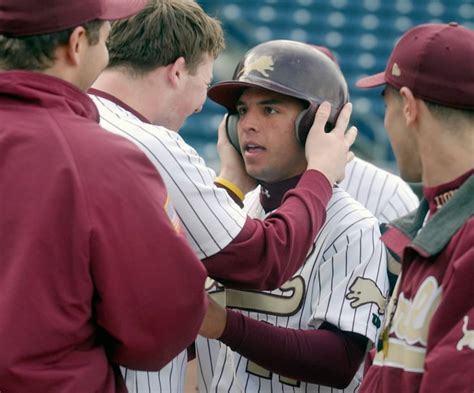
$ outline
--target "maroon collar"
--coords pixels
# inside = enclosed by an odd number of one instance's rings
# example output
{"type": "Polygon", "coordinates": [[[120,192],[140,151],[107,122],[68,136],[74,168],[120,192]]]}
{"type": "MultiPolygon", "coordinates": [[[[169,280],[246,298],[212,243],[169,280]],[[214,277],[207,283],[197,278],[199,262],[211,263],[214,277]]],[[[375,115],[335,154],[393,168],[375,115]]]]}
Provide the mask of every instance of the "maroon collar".
{"type": "Polygon", "coordinates": [[[51,107],[60,107],[69,109],[79,116],[87,118],[95,122],[99,123],[99,115],[96,106],[87,94],[76,86],[62,79],[42,73],[29,71],[15,70],[13,71],[4,71],[0,72],[0,93],[6,94],[12,97],[16,97],[22,101],[32,101],[36,104],[47,108],[51,107]]]}
{"type": "Polygon", "coordinates": [[[104,98],[112,102],[126,110],[134,115],[143,122],[148,124],[152,124],[147,118],[137,111],[118,98],[108,93],[98,89],[92,88],[91,87],[88,91],[89,94],[100,97],[104,98]]]}
{"type": "Polygon", "coordinates": [[[277,182],[271,183],[260,182],[261,189],[260,192],[260,201],[262,206],[266,213],[274,210],[280,206],[282,201],[283,197],[288,190],[292,189],[296,186],[302,175],[299,175],[294,177],[277,182]]]}
{"type": "Polygon", "coordinates": [[[434,214],[440,209],[448,202],[463,183],[474,173],[474,168],[455,179],[447,183],[433,187],[423,187],[423,193],[426,199],[429,203],[430,217],[434,214]]]}

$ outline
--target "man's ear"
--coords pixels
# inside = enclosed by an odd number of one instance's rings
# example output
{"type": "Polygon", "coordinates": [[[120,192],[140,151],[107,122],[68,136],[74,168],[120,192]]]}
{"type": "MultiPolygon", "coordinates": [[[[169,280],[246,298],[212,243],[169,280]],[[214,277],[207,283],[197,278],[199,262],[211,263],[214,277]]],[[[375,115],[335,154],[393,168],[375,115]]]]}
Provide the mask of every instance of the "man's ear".
{"type": "Polygon", "coordinates": [[[184,58],[185,57],[179,57],[175,62],[169,65],[168,68],[168,79],[171,84],[173,87],[177,87],[183,79],[184,76],[186,71],[186,62],[184,58]]]}
{"type": "Polygon", "coordinates": [[[74,29],[69,38],[65,51],[66,61],[73,65],[79,65],[81,61],[81,54],[86,48],[89,44],[85,28],[81,26],[79,26],[74,29]]]}
{"type": "Polygon", "coordinates": [[[419,114],[418,103],[411,90],[407,87],[402,87],[400,90],[400,94],[402,98],[403,104],[403,112],[405,119],[407,125],[411,125],[416,121],[419,114]]]}

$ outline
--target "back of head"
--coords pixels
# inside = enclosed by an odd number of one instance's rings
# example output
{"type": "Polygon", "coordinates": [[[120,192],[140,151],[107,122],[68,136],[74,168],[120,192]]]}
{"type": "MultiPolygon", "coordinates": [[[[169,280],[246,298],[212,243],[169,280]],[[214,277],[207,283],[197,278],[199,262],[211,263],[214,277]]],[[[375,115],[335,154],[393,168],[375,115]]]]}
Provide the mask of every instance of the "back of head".
{"type": "Polygon", "coordinates": [[[54,51],[58,46],[66,44],[72,31],[79,26],[85,26],[89,41],[93,44],[99,40],[99,29],[102,21],[125,18],[141,10],[146,5],[146,0],[85,0],[77,1],[55,0],[2,0],[0,6],[0,69],[12,69],[43,70],[51,66],[55,60],[54,51]]]}
{"type": "Polygon", "coordinates": [[[191,72],[195,71],[205,54],[211,54],[215,59],[224,47],[223,32],[219,21],[207,15],[195,1],[189,0],[151,0],[142,12],[126,20],[119,21],[114,23],[109,38],[109,68],[122,67],[135,74],[143,74],[162,66],[166,66],[174,62],[180,57],[184,57],[187,65],[191,72]]]}
{"type": "Polygon", "coordinates": [[[230,113],[236,113],[236,103],[244,90],[249,87],[258,87],[303,100],[308,107],[297,120],[296,130],[298,138],[303,144],[313,122],[317,107],[324,101],[328,101],[331,105],[330,125],[334,125],[338,114],[349,98],[348,89],[345,79],[336,63],[320,50],[311,45],[291,40],[273,40],[258,45],[248,51],[236,67],[232,80],[220,82],[210,88],[208,92],[209,98],[227,108],[230,113]]]}

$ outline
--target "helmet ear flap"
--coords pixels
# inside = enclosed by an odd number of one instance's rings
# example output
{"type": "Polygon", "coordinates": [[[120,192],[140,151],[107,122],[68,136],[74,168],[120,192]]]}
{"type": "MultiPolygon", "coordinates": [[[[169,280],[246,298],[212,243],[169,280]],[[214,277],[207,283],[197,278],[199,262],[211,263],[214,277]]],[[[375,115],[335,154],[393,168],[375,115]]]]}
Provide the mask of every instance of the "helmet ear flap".
{"type": "Polygon", "coordinates": [[[234,114],[228,113],[230,114],[227,114],[225,123],[226,131],[229,141],[238,152],[240,155],[241,153],[237,131],[237,127],[239,119],[239,115],[234,113],[234,114]]]}
{"type": "MultiPolygon", "coordinates": [[[[297,117],[295,121],[296,137],[299,142],[304,146],[308,135],[311,128],[314,122],[315,116],[319,105],[315,104],[311,104],[308,108],[302,111],[297,117]]],[[[334,125],[328,121],[325,126],[325,132],[328,133],[333,129],[334,125]]]]}
{"type": "Polygon", "coordinates": [[[310,129],[314,121],[315,116],[318,106],[318,105],[311,104],[308,108],[300,112],[295,121],[296,138],[302,146],[304,146],[310,129]]]}

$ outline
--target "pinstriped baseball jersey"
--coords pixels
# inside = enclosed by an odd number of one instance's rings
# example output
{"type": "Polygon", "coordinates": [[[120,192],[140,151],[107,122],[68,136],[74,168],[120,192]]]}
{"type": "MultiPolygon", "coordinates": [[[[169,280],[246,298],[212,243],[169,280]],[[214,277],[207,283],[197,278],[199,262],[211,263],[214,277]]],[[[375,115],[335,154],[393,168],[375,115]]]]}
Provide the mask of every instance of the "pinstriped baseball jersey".
{"type": "Polygon", "coordinates": [[[246,215],[230,198],[225,190],[216,188],[214,184],[215,172],[206,166],[203,160],[192,147],[187,144],[178,133],[165,128],[144,123],[133,114],[110,100],[101,97],[91,96],[98,108],[101,118],[101,126],[110,131],[128,139],[138,146],[147,156],[161,174],[187,237],[193,249],[200,259],[216,254],[233,240],[241,230],[246,220],[246,215]]]}
{"type": "MultiPolygon", "coordinates": [[[[135,115],[108,99],[92,95],[91,97],[97,106],[101,117],[101,124],[104,128],[133,142],[143,151],[161,174],[180,220],[186,236],[195,252],[200,259],[216,254],[231,242],[241,230],[245,223],[247,215],[230,198],[225,190],[216,188],[213,183],[215,176],[214,171],[206,166],[203,160],[192,147],[187,144],[178,134],[165,128],[148,124],[142,121],[135,115]]],[[[129,393],[139,393],[182,392],[184,388],[184,379],[187,362],[187,352],[185,350],[158,372],[143,372],[121,368],[129,393]]]]}
{"type": "Polygon", "coordinates": [[[347,164],[345,172],[345,177],[343,181],[339,183],[339,186],[349,193],[355,199],[368,209],[382,223],[386,223],[403,216],[416,209],[419,204],[419,200],[408,184],[399,177],[379,168],[372,164],[357,157],[347,164]]]}
{"type": "Polygon", "coordinates": [[[159,393],[183,392],[184,390],[186,368],[187,366],[187,351],[183,351],[158,372],[137,371],[128,369],[121,367],[121,371],[123,376],[129,393],[159,393]]]}
{"type": "MultiPolygon", "coordinates": [[[[345,331],[355,332],[367,337],[372,343],[376,341],[383,316],[388,289],[388,282],[386,274],[386,255],[385,250],[379,238],[378,222],[370,212],[341,189],[336,188],[327,209],[327,217],[326,222],[317,237],[304,265],[290,280],[277,290],[260,292],[248,291],[226,290],[226,306],[240,310],[250,317],[273,325],[297,329],[316,329],[325,321],[345,331]]],[[[210,392],[335,392],[340,390],[286,379],[263,369],[222,344],[218,357],[210,392]]],[[[255,217],[265,217],[259,198],[259,188],[248,195],[244,203],[249,215],[255,217]]],[[[353,392],[360,383],[360,374],[358,374],[344,392],[353,392]]]]}
{"type": "MultiPolygon", "coordinates": [[[[345,179],[338,185],[371,212],[381,222],[388,222],[405,215],[417,208],[419,200],[409,186],[400,177],[390,173],[368,162],[356,157],[346,166],[345,179]]],[[[205,339],[199,336],[196,343],[198,367],[199,392],[206,392],[210,390],[216,364],[221,345],[219,341],[205,339]]],[[[219,298],[223,298],[221,291],[219,298]]]]}

